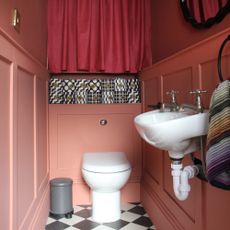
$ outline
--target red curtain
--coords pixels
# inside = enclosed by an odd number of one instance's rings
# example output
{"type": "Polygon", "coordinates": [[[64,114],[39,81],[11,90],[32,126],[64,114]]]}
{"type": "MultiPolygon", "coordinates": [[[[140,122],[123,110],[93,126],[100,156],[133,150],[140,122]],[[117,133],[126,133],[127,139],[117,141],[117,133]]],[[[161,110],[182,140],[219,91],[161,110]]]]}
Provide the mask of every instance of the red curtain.
{"type": "Polygon", "coordinates": [[[62,71],[73,72],[80,71],[97,72],[101,71],[109,73],[120,73],[129,72],[134,73],[139,71],[143,68],[152,64],[151,43],[151,0],[48,0],[48,58],[49,70],[54,73],[64,72],[62,71]]]}

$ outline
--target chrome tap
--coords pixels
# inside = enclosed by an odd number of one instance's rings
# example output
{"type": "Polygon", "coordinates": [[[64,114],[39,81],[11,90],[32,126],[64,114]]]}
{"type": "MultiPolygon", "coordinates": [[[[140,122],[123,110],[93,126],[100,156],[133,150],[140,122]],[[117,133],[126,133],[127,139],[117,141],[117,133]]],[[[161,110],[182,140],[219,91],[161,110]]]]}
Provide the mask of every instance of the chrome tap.
{"type": "Polygon", "coordinates": [[[195,94],[196,96],[196,100],[194,105],[187,104],[183,104],[181,105],[179,110],[182,111],[186,108],[188,108],[198,113],[203,113],[204,108],[202,102],[201,98],[201,94],[206,93],[208,92],[205,90],[197,89],[193,91],[190,91],[190,94],[195,94]]]}
{"type": "Polygon", "coordinates": [[[167,109],[170,109],[170,111],[179,111],[180,107],[178,105],[176,101],[176,94],[180,93],[179,92],[174,90],[170,90],[172,91],[166,92],[166,95],[171,95],[171,97],[172,101],[169,103],[162,103],[160,110],[163,112],[164,111],[167,109]]]}

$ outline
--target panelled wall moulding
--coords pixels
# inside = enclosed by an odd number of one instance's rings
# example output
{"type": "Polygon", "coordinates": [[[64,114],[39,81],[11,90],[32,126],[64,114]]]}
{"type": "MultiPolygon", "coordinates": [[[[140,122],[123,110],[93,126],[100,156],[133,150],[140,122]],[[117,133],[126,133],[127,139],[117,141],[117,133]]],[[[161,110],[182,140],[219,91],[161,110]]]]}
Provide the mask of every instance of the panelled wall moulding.
{"type": "Polygon", "coordinates": [[[128,183],[122,191],[122,200],[127,202],[130,201],[140,201],[139,193],[141,172],[141,141],[135,129],[133,122],[134,117],[141,112],[141,104],[136,104],[90,105],[49,105],[49,121],[50,153],[50,170],[51,178],[58,177],[69,177],[73,179],[74,183],[74,190],[73,194],[74,204],[83,204],[90,203],[90,198],[89,189],[82,177],[81,169],[82,157],[85,152],[112,152],[120,151],[125,152],[132,166],[132,173],[128,183]],[[103,126],[99,122],[103,119],[107,120],[107,124],[103,126]]]}
{"type": "MultiPolygon", "coordinates": [[[[230,220],[228,214],[230,211],[230,207],[226,205],[230,200],[229,192],[211,186],[207,183],[196,178],[191,181],[191,194],[188,200],[184,202],[177,201],[172,190],[172,179],[170,173],[170,161],[167,154],[154,148],[144,144],[143,149],[143,163],[144,167],[142,172],[143,178],[141,185],[141,199],[145,208],[149,213],[155,223],[157,228],[161,229],[174,230],[182,229],[191,230],[214,230],[218,228],[224,229],[228,229],[230,225],[230,220]],[[154,164],[157,169],[153,167],[150,166],[154,164]]],[[[164,102],[170,101],[170,98],[166,97],[165,92],[172,89],[180,91],[177,97],[179,104],[184,103],[195,103],[195,98],[189,94],[189,90],[200,88],[209,92],[202,96],[205,108],[209,108],[210,98],[213,91],[219,82],[217,70],[217,59],[219,50],[222,43],[230,33],[230,28],[224,31],[182,51],[143,70],[141,77],[143,88],[143,104],[144,111],[148,110],[148,104],[154,104],[159,101],[159,97],[164,102]],[[156,87],[159,83],[161,87],[156,87]],[[154,86],[156,91],[152,90],[154,86]]],[[[223,51],[222,62],[223,76],[226,80],[230,75],[230,45],[223,51]]],[[[186,165],[190,163],[190,159],[186,157],[182,162],[186,165]]],[[[200,157],[199,153],[195,153],[197,157],[200,157]]]]}
{"type": "Polygon", "coordinates": [[[46,69],[33,57],[5,34],[3,36],[0,28],[0,77],[1,87],[0,94],[2,109],[0,139],[5,142],[0,144],[0,169],[5,170],[0,174],[3,175],[2,181],[5,181],[4,186],[1,186],[1,206],[0,229],[6,229],[10,230],[17,229],[28,229],[39,230],[44,228],[48,212],[49,169],[47,163],[48,152],[47,151],[47,123],[42,121],[47,120],[47,88],[48,74],[46,69]]]}
{"type": "Polygon", "coordinates": [[[0,227],[4,229],[10,229],[11,224],[10,221],[12,214],[11,197],[12,199],[11,180],[11,170],[12,160],[11,162],[12,154],[12,142],[11,135],[12,135],[10,126],[11,118],[11,102],[10,104],[11,96],[11,91],[10,93],[12,75],[11,74],[11,62],[5,58],[0,46],[0,102],[1,106],[0,133],[0,178],[4,185],[0,187],[0,204],[1,202],[0,209],[0,213],[3,213],[0,217],[0,227]]]}

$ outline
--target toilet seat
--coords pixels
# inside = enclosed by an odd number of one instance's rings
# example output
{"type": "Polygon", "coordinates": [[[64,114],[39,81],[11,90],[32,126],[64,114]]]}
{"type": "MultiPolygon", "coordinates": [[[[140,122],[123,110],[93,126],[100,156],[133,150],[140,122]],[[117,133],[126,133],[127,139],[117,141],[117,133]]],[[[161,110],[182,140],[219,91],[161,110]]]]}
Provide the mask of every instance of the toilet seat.
{"type": "Polygon", "coordinates": [[[85,153],[83,157],[83,160],[82,169],[85,170],[96,173],[115,173],[128,170],[132,167],[131,166],[124,153],[122,152],[94,152],[92,153],[85,153]]]}

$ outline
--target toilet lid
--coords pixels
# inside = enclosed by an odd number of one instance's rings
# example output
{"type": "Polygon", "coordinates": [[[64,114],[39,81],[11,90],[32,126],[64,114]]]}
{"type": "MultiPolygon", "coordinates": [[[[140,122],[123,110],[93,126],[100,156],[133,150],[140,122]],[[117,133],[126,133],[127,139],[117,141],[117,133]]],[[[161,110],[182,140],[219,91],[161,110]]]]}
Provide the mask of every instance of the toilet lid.
{"type": "Polygon", "coordinates": [[[94,152],[92,153],[85,153],[83,157],[83,163],[82,168],[88,171],[94,172],[105,173],[113,173],[127,170],[131,168],[130,164],[126,157],[126,155],[122,152],[94,152]]]}

